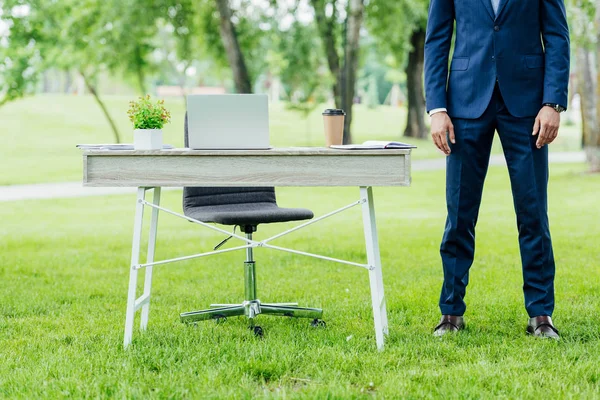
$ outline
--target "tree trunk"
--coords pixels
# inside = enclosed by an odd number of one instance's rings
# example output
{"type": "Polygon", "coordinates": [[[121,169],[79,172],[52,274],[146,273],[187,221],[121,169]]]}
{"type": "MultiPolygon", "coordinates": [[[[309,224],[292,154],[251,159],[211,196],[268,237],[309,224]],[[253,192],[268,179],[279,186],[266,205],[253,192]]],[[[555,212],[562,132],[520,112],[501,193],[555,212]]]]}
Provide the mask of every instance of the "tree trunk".
{"type": "MultiPolygon", "coordinates": [[[[343,50],[344,54],[343,66],[338,54],[335,37],[335,23],[336,25],[335,11],[331,17],[327,17],[325,9],[328,3],[323,0],[311,0],[314,9],[317,26],[326,54],[330,72],[336,81],[332,89],[336,107],[344,109],[346,113],[344,128],[344,143],[351,143],[352,141],[350,129],[353,117],[352,109],[355,92],[356,78],[358,65],[360,30],[363,24],[365,7],[364,0],[350,0],[348,4],[348,14],[345,25],[343,50]]],[[[331,3],[335,9],[335,1],[331,3]]]]}
{"type": "Polygon", "coordinates": [[[232,12],[229,4],[229,0],[216,0],[217,7],[220,17],[220,33],[223,44],[225,48],[230,67],[232,69],[235,86],[238,93],[252,93],[252,86],[246,64],[237,39],[237,34],[232,19],[232,12]]]}
{"type": "Polygon", "coordinates": [[[582,141],[584,148],[592,146],[595,132],[597,128],[596,108],[597,106],[594,90],[590,52],[584,47],[577,48],[577,71],[578,91],[580,95],[580,102],[582,126],[582,141]]]}
{"type": "Polygon", "coordinates": [[[100,98],[95,88],[90,81],[89,78],[80,71],[80,73],[84,81],[87,88],[94,97],[96,101],[102,110],[112,129],[115,139],[116,143],[121,143],[120,138],[119,132],[117,128],[106,107],[103,102],[100,98]]]}
{"type": "Polygon", "coordinates": [[[406,68],[408,100],[408,111],[407,124],[404,136],[415,138],[426,138],[428,135],[427,128],[425,124],[425,104],[423,80],[424,68],[424,52],[425,30],[421,28],[412,33],[411,40],[412,47],[406,68]]]}
{"type": "Polygon", "coordinates": [[[593,82],[591,59],[591,52],[584,47],[577,48],[577,71],[578,91],[580,95],[580,102],[582,126],[582,137],[583,145],[591,170],[598,170],[599,165],[597,140],[598,130],[598,119],[596,114],[597,104],[593,82]]]}
{"type": "MultiPolygon", "coordinates": [[[[335,81],[332,87],[335,104],[337,108],[342,108],[341,94],[342,80],[340,74],[340,58],[337,49],[336,38],[334,30],[336,22],[335,19],[335,11],[330,18],[326,16],[326,4],[324,0],[311,0],[312,5],[315,12],[315,17],[318,29],[324,48],[330,72],[335,81]]],[[[335,4],[333,4],[334,8],[335,10],[335,4]]]]}
{"type": "Polygon", "coordinates": [[[363,23],[365,6],[364,5],[364,0],[350,0],[348,7],[348,15],[346,23],[345,42],[344,54],[345,54],[344,66],[342,74],[342,88],[341,99],[342,107],[346,112],[346,116],[344,124],[344,144],[352,143],[351,129],[351,125],[353,117],[353,107],[359,56],[359,51],[360,31],[363,23]]]}
{"type": "MultiPolygon", "coordinates": [[[[593,172],[600,172],[600,30],[600,0],[596,0],[596,18],[595,23],[597,35],[596,40],[596,50],[595,54],[596,68],[596,98],[595,111],[596,123],[592,131],[593,133],[590,142],[592,143],[586,151],[590,165],[590,170],[593,172]]],[[[594,82],[591,78],[588,82],[594,82]]]]}

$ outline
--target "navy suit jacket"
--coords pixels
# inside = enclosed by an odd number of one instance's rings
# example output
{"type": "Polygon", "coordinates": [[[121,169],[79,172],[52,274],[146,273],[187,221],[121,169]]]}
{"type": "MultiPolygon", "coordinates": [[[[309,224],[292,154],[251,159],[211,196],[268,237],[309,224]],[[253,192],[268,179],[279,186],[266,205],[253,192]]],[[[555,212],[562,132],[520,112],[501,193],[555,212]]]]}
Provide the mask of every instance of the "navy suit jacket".
{"type": "Polygon", "coordinates": [[[519,118],[536,116],[544,103],[556,103],[566,108],[568,104],[568,89],[570,62],[570,41],[564,0],[501,0],[497,18],[490,0],[431,0],[425,47],[425,78],[427,111],[438,108],[447,108],[450,116],[467,119],[477,119],[483,114],[490,102],[497,81],[507,108],[511,115],[519,118]],[[456,20],[456,34],[454,55],[448,72],[448,60],[456,20]]]}

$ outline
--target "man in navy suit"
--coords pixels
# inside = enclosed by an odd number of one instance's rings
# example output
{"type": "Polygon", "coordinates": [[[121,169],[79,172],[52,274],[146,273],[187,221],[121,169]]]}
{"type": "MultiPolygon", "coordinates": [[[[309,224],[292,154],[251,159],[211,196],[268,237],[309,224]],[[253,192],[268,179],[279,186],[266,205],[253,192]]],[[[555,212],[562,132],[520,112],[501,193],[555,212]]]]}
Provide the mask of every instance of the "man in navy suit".
{"type": "Polygon", "coordinates": [[[536,336],[558,339],[558,332],[553,324],[555,266],[547,214],[548,146],[558,135],[561,114],[567,108],[570,55],[570,43],[564,0],[431,0],[425,48],[425,70],[427,109],[431,117],[431,132],[436,146],[447,155],[447,184],[446,194],[448,215],[440,251],[444,270],[444,281],[439,304],[443,317],[433,333],[437,336],[464,328],[464,300],[475,249],[475,230],[494,133],[498,131],[509,170],[518,227],[524,282],[525,307],[530,317],[526,332],[536,336]],[[455,51],[449,69],[448,63],[453,33],[456,27],[455,51]]]}

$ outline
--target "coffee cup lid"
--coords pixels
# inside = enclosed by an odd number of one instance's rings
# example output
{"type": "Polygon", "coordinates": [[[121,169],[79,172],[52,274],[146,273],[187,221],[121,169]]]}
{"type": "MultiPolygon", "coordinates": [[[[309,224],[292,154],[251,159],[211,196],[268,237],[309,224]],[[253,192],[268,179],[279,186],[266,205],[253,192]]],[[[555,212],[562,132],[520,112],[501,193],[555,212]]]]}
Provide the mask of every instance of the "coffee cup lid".
{"type": "Polygon", "coordinates": [[[337,116],[344,115],[345,117],[346,113],[341,109],[326,109],[323,113],[324,116],[337,116]]]}

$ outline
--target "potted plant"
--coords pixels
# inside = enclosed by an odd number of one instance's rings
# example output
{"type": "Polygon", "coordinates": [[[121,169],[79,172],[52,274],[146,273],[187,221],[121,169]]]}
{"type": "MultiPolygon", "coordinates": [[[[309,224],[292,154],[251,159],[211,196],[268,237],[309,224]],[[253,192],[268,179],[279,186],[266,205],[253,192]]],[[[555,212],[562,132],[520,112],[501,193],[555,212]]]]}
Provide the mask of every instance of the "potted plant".
{"type": "Polygon", "coordinates": [[[129,118],[133,123],[134,127],[134,148],[137,150],[153,150],[162,149],[163,140],[162,139],[162,127],[170,121],[171,116],[169,111],[164,108],[164,100],[152,101],[150,95],[144,97],[140,97],[138,101],[131,101],[128,112],[129,118]]]}

